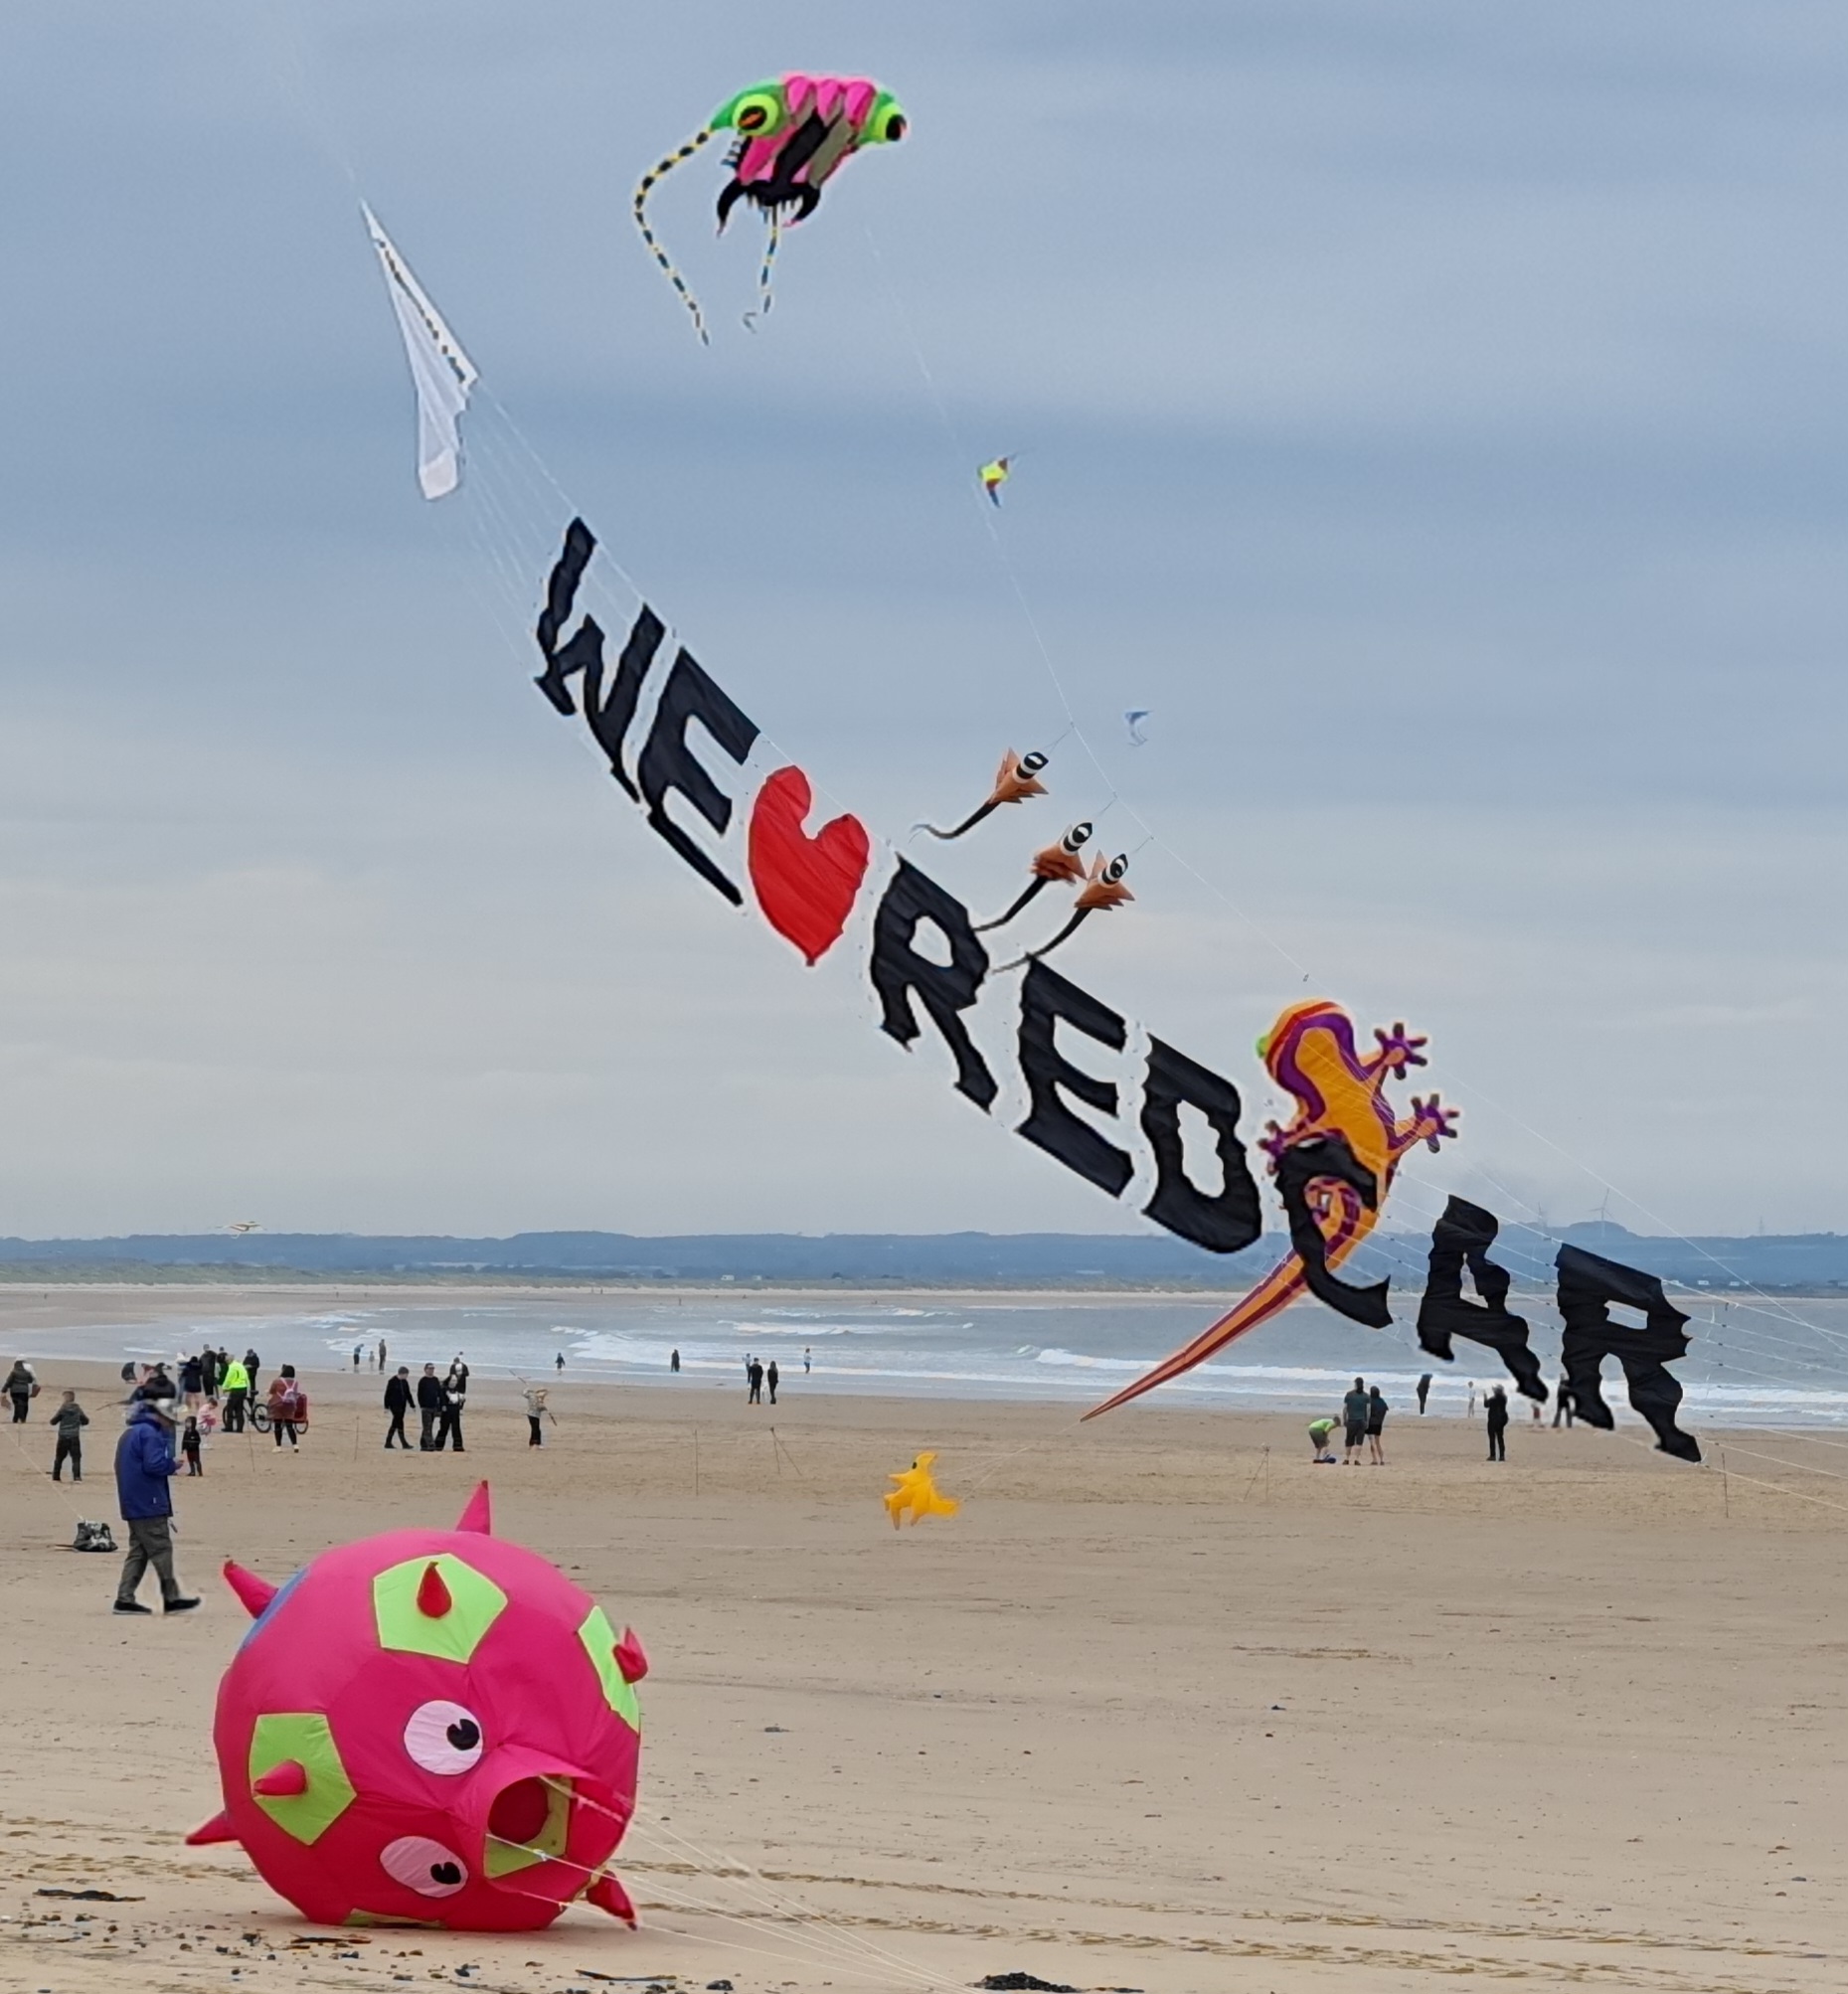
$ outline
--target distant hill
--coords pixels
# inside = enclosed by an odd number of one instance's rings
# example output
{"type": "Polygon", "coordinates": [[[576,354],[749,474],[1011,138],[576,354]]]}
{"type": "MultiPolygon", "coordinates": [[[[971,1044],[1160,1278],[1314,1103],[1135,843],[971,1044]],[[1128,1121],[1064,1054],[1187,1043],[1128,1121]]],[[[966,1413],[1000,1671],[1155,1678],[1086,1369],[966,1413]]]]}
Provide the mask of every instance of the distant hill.
{"type": "MultiPolygon", "coordinates": [[[[598,1231],[476,1238],[269,1233],[130,1236],[105,1239],[0,1240],[0,1282],[78,1280],[318,1280],[648,1283],[747,1280],[857,1285],[1228,1289],[1250,1282],[1283,1249],[1279,1234],[1235,1256],[1212,1256],[1166,1235],[1003,1234],[900,1234],[632,1236],[598,1231]]],[[[1497,1254],[1524,1288],[1546,1283],[1559,1238],[1687,1285],[1759,1287],[1806,1291],[1848,1286],[1848,1237],[1834,1234],[1674,1239],[1637,1235],[1607,1222],[1569,1226],[1554,1238],[1518,1225],[1504,1229],[1497,1254]]],[[[1423,1283],[1427,1236],[1400,1233],[1371,1241],[1348,1269],[1355,1279],[1391,1273],[1400,1288],[1423,1283]]]]}

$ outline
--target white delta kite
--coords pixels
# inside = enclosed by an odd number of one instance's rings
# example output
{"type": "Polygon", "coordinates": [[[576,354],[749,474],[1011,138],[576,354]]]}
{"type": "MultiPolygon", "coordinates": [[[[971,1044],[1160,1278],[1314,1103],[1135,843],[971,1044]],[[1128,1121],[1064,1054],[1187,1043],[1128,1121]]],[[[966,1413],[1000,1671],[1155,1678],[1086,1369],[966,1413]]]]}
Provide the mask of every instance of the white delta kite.
{"type": "Polygon", "coordinates": [[[425,499],[437,500],[454,491],[460,482],[462,457],[459,426],[477,371],[369,208],[360,203],[370,238],[381,262],[406,351],[418,400],[418,480],[425,499]]]}

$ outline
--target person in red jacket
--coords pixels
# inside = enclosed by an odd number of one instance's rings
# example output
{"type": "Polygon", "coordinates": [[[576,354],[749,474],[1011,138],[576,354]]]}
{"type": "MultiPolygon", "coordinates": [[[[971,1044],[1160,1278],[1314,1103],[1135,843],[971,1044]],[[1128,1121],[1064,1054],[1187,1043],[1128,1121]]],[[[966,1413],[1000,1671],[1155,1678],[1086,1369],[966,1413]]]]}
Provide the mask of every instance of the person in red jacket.
{"type": "Polygon", "coordinates": [[[172,1507],[170,1480],[179,1465],[173,1446],[176,1401],[169,1397],[135,1403],[116,1449],[115,1466],[119,1508],[130,1539],[113,1608],[116,1613],[145,1614],[151,1612],[134,1595],[149,1564],[155,1568],[166,1613],[198,1607],[199,1598],[183,1594],[174,1571],[171,1529],[172,1507]]]}

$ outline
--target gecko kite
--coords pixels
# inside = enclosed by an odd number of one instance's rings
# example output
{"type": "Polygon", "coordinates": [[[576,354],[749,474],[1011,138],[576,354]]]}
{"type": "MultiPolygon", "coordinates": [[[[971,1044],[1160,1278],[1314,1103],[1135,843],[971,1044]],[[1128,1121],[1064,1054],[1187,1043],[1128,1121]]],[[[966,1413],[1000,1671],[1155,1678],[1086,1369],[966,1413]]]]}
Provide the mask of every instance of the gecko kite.
{"type": "Polygon", "coordinates": [[[743,199],[762,210],[768,227],[759,273],[759,314],[770,310],[773,267],[786,213],[791,225],[806,220],[818,206],[823,185],[853,153],[869,145],[892,143],[904,137],[909,122],[897,99],[871,79],[820,77],[794,73],[744,89],[718,108],[703,128],[641,178],[633,199],[633,215],[643,241],[685,304],[702,341],[709,339],[700,305],[651,229],[646,215],[647,198],[660,179],[703,147],[720,131],[731,131],[737,138],[728,160],[733,175],[719,196],[716,213],[722,234],[733,208],[743,199]]]}
{"type": "Polygon", "coordinates": [[[1390,1323],[1385,1283],[1357,1288],[1336,1280],[1332,1272],[1373,1230],[1401,1158],[1421,1140],[1435,1152],[1443,1139],[1455,1136],[1456,1109],[1441,1106],[1437,1095],[1411,1098],[1412,1115],[1400,1120],[1383,1095],[1386,1082],[1425,1063],[1425,1038],[1407,1034],[1403,1023],[1374,1033],[1379,1050],[1362,1057],[1356,1046],[1352,1021],[1340,1007],[1319,998],[1286,1009],[1258,1049],[1272,1079],[1295,1098],[1298,1110],[1286,1129],[1271,1121],[1264,1143],[1288,1218],[1292,1251],[1234,1308],[1157,1367],[1083,1416],[1094,1417],[1182,1375],[1308,1292],[1370,1327],[1390,1323]]]}

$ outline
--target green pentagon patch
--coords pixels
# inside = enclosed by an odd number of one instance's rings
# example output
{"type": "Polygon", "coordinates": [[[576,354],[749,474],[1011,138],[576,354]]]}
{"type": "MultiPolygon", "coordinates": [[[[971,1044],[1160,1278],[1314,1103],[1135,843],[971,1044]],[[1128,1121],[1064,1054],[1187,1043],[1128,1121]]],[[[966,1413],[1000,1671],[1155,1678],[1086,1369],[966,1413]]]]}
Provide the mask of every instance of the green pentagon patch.
{"type": "Polygon", "coordinates": [[[373,1602],[380,1646],[389,1651],[418,1653],[466,1664],[508,1602],[505,1594],[491,1579],[448,1552],[412,1559],[379,1573],[373,1580],[373,1602]],[[418,1603],[419,1588],[433,1564],[450,1597],[449,1611],[436,1616],[423,1613],[418,1603]]]}
{"type": "Polygon", "coordinates": [[[614,1653],[618,1638],[600,1607],[594,1607],[578,1630],[578,1636],[598,1676],[607,1703],[611,1710],[639,1734],[641,1723],[638,1700],[633,1687],[623,1678],[614,1653]]]}
{"type": "Polygon", "coordinates": [[[283,1831],[304,1844],[313,1844],[354,1802],[357,1794],[346,1773],[326,1718],[319,1714],[267,1714],[257,1718],[249,1751],[248,1770],[252,1787],[261,1776],[287,1761],[299,1762],[308,1777],[304,1792],[288,1795],[269,1795],[252,1791],[252,1799],[283,1831]]]}

